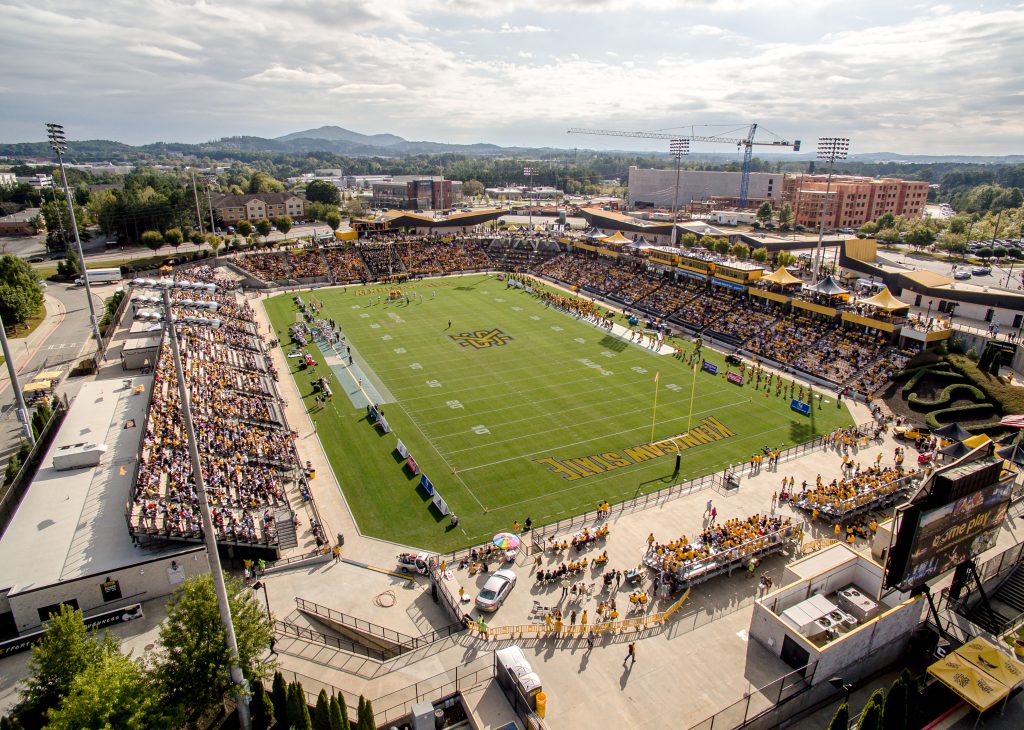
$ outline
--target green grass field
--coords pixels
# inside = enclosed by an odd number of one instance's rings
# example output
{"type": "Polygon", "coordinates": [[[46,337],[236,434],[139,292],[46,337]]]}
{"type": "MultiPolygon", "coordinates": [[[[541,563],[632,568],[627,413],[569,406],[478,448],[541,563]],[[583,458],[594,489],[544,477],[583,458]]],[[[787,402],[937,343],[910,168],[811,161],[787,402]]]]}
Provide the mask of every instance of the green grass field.
{"type": "MultiPolygon", "coordinates": [[[[327,374],[334,394],[333,401],[313,414],[321,441],[361,529],[365,534],[441,551],[480,542],[530,516],[536,526],[593,508],[599,500],[619,501],[743,461],[762,446],[792,445],[851,422],[847,408],[838,409],[830,393],[809,418],[791,411],[788,400],[699,371],[695,377],[683,361],[651,351],[563,313],[493,277],[478,275],[416,282],[401,289],[423,297],[410,303],[385,303],[387,287],[354,287],[316,290],[322,317],[334,319],[354,349],[354,370],[341,357],[328,364],[315,346],[316,368],[297,371],[297,359],[288,360],[308,409],[314,406],[312,379],[327,374]],[[438,513],[394,449],[399,437],[461,521],[455,529],[438,513]],[[458,342],[452,335],[496,330],[511,339],[484,348],[458,342]],[[380,403],[393,432],[384,436],[367,421],[366,399],[380,403]],[[682,451],[682,470],[673,478],[676,448],[663,442],[686,432],[692,424],[691,435],[675,439],[682,451]]],[[[300,315],[291,295],[280,295],[265,302],[278,338],[290,350],[288,328],[300,315]]],[[[724,358],[705,347],[704,357],[724,368],[724,358]]]]}

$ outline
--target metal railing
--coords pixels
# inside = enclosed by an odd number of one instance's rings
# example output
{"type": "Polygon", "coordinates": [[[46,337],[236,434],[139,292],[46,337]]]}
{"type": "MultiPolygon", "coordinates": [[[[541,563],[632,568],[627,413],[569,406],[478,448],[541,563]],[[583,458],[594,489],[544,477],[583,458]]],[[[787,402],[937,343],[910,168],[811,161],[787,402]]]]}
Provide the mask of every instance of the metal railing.
{"type": "Polygon", "coordinates": [[[380,639],[394,646],[386,651],[394,651],[396,656],[419,649],[466,630],[463,624],[451,624],[442,628],[425,633],[419,636],[411,636],[355,617],[311,601],[296,597],[296,607],[301,611],[318,616],[367,636],[380,639]]]}
{"type": "Polygon", "coordinates": [[[742,727],[755,718],[775,708],[811,688],[818,662],[812,662],[802,668],[794,670],[766,685],[746,694],[743,698],[689,728],[692,730],[713,730],[717,728],[725,730],[742,727]]]}
{"type": "Polygon", "coordinates": [[[409,714],[413,705],[425,700],[434,702],[471,689],[491,680],[495,675],[493,653],[489,652],[467,665],[438,674],[373,700],[375,720],[379,727],[395,722],[409,714]]]}
{"type": "Polygon", "coordinates": [[[394,658],[397,654],[392,651],[372,648],[345,638],[334,636],[306,627],[296,625],[276,618],[274,624],[274,632],[282,636],[299,638],[306,641],[325,645],[329,647],[381,662],[394,658]]]}

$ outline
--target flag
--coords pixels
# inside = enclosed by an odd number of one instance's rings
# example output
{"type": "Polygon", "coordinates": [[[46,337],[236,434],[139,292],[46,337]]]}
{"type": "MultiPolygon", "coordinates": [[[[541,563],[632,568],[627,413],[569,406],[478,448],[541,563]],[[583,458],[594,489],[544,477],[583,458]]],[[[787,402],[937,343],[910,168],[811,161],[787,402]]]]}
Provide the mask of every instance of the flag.
{"type": "Polygon", "coordinates": [[[660,371],[656,371],[656,374],[654,380],[655,383],[658,384],[660,379],[660,371]]]}

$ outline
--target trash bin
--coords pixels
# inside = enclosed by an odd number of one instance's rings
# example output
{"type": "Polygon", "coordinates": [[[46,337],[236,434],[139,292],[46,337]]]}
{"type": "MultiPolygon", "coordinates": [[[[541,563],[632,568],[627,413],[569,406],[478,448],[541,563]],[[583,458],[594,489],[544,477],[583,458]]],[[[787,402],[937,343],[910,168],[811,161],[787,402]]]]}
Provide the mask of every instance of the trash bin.
{"type": "Polygon", "coordinates": [[[536,711],[539,716],[544,720],[546,713],[546,693],[542,691],[536,695],[536,711]]]}

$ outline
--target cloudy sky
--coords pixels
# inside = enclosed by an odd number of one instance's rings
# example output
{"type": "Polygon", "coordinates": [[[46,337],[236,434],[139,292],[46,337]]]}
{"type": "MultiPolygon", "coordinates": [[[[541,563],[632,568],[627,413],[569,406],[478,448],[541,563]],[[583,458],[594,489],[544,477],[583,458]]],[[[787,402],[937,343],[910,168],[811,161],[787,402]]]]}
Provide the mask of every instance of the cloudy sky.
{"type": "Polygon", "coordinates": [[[954,2],[939,3],[865,0],[259,0],[0,0],[0,141],[40,140],[45,121],[62,121],[71,139],[104,138],[140,144],[159,140],[194,142],[241,134],[270,137],[331,123],[366,133],[390,132],[414,140],[601,148],[662,149],[661,143],[565,135],[570,125],[632,130],[663,130],[685,125],[727,125],[694,130],[717,133],[754,122],[781,137],[812,142],[817,136],[849,135],[853,152],[1020,154],[1024,129],[1024,2],[954,2]]]}

